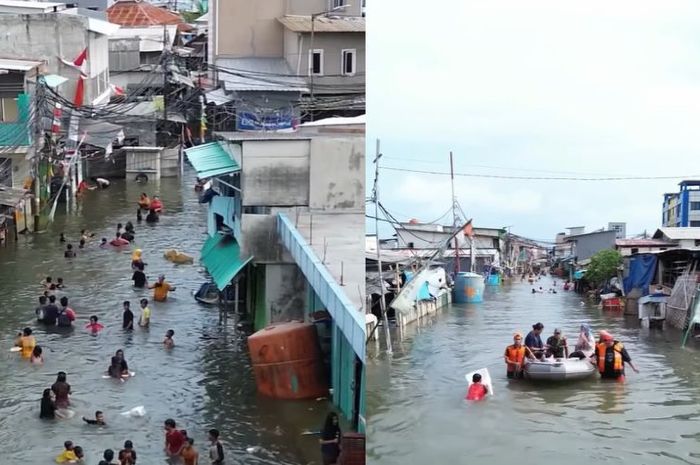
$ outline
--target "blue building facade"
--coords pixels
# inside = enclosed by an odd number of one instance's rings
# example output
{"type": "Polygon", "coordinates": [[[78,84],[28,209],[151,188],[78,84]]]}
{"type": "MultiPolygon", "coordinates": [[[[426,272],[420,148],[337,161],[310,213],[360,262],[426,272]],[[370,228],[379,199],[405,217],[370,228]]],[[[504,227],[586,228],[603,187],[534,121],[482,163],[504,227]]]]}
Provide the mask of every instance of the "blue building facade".
{"type": "Polygon", "coordinates": [[[662,223],[664,227],[700,227],[700,180],[685,180],[678,184],[680,188],[678,193],[668,193],[664,194],[664,198],[662,216],[662,223]]]}

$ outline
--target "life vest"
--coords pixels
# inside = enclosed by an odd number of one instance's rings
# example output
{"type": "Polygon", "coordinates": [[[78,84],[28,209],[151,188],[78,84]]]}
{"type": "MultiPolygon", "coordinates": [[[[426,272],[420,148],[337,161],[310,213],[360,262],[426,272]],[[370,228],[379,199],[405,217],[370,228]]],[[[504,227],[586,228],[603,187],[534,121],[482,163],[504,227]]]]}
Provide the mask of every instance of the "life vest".
{"type": "Polygon", "coordinates": [[[468,400],[474,400],[476,401],[481,400],[485,397],[486,393],[486,388],[483,384],[479,383],[474,383],[469,386],[468,392],[466,398],[468,400]]]}
{"type": "MultiPolygon", "coordinates": [[[[513,346],[515,345],[511,345],[506,348],[506,355],[508,359],[516,362],[517,363],[522,363],[524,359],[526,350],[524,346],[518,347],[513,346]]],[[[508,363],[508,371],[514,371],[515,367],[512,363],[508,363]]]]}
{"type": "MultiPolygon", "coordinates": [[[[623,344],[616,341],[612,348],[614,356],[613,359],[613,370],[616,375],[622,375],[624,368],[622,354],[623,344]]],[[[598,369],[601,374],[605,373],[606,365],[606,355],[608,347],[605,343],[600,343],[597,345],[598,359],[598,369]]]]}

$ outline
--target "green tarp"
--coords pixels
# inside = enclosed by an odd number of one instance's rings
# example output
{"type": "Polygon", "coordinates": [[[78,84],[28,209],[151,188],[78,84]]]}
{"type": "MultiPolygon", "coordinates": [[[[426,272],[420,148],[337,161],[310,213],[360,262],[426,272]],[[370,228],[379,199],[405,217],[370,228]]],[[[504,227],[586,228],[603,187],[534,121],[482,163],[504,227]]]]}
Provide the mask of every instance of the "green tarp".
{"type": "Polygon", "coordinates": [[[239,171],[240,167],[229,155],[220,142],[213,142],[185,149],[185,153],[188,159],[198,174],[198,177],[204,178],[226,174],[239,171]]]}
{"type": "Polygon", "coordinates": [[[245,257],[240,257],[240,246],[232,236],[218,234],[208,238],[204,244],[201,251],[201,261],[213,279],[218,289],[223,290],[242,269],[252,260],[253,256],[245,257]]]}

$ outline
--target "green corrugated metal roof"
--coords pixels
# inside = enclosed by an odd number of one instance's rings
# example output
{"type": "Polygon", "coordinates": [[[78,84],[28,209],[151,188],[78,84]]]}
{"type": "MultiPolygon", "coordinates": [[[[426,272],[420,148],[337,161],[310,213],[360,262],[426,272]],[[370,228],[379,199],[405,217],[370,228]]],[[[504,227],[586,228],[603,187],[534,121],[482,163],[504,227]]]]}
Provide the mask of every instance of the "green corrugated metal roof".
{"type": "Polygon", "coordinates": [[[185,149],[185,154],[197,172],[199,177],[203,178],[231,173],[240,170],[240,166],[228,154],[220,142],[213,142],[185,149]]]}
{"type": "Polygon", "coordinates": [[[251,261],[253,257],[242,258],[240,255],[240,247],[233,237],[218,234],[207,239],[204,244],[201,251],[201,261],[213,279],[218,289],[223,290],[240,271],[251,261]]]}

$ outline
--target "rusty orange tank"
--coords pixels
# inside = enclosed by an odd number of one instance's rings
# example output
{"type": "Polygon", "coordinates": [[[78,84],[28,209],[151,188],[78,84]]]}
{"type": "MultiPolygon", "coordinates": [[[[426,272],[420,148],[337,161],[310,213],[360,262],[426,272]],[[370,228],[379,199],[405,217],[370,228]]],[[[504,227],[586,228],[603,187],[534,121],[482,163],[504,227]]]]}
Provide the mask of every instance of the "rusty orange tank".
{"type": "Polygon", "coordinates": [[[290,322],[272,325],[257,332],[248,338],[248,345],[255,375],[258,392],[269,397],[284,399],[301,399],[314,398],[329,395],[315,326],[310,323],[290,322]]]}

